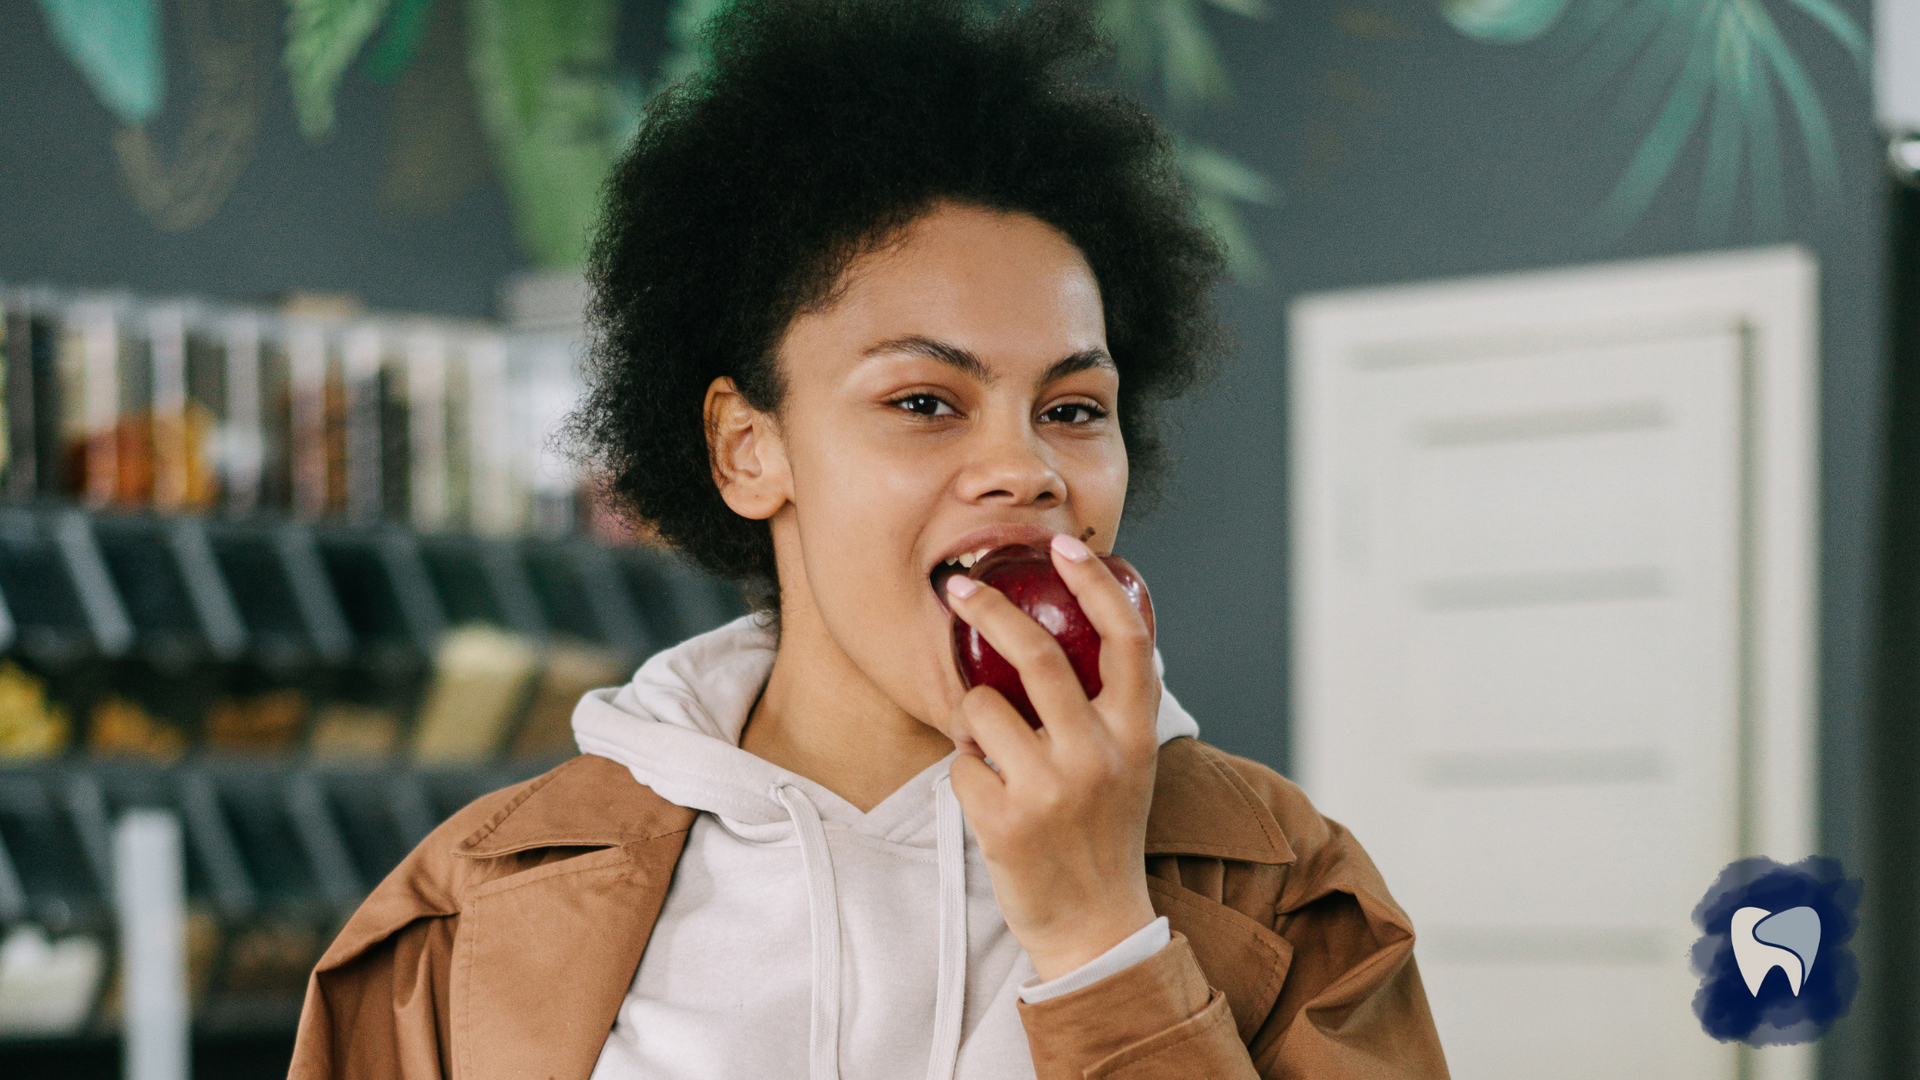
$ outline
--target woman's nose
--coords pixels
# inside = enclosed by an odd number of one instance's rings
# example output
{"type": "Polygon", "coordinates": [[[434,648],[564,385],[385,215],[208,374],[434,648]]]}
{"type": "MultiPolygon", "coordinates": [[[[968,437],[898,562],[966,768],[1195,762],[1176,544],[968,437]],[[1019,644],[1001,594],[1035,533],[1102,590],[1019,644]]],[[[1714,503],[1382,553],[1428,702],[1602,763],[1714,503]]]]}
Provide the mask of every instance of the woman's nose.
{"type": "Polygon", "coordinates": [[[1056,504],[1065,498],[1065,482],[1044,454],[1043,447],[1030,431],[1003,431],[982,434],[974,457],[962,475],[959,493],[968,501],[1002,503],[1015,506],[1056,504]]]}

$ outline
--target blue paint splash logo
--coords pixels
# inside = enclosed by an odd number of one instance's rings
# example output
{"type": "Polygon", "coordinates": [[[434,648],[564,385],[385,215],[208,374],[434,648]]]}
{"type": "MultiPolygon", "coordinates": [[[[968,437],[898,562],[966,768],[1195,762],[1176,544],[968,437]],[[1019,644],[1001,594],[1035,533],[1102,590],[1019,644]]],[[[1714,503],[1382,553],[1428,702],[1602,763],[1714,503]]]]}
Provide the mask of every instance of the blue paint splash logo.
{"type": "Polygon", "coordinates": [[[1726,867],[1692,914],[1703,934],[1691,951],[1693,969],[1703,977],[1693,1008],[1707,1034],[1721,1041],[1742,1041],[1754,1046],[1799,1044],[1817,1040],[1850,1006],[1859,982],[1857,964],[1845,947],[1855,931],[1862,882],[1845,877],[1837,860],[1815,856],[1788,866],[1760,856],[1735,862],[1726,867]]]}

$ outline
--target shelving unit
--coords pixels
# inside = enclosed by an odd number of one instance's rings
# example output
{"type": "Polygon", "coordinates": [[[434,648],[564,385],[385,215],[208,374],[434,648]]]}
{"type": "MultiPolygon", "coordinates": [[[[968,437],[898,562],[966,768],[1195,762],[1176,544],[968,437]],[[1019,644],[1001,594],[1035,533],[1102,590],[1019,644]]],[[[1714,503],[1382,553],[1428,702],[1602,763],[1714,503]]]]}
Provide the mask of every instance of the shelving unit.
{"type": "Polygon", "coordinates": [[[592,485],[554,450],[554,427],[577,399],[583,293],[572,281],[560,288],[509,286],[503,323],[362,310],[342,298],[292,297],[265,305],[36,286],[0,286],[0,761],[0,1077],[115,1075],[121,1016],[112,861],[114,826],[131,809],[164,808],[182,827],[196,1075],[272,1075],[283,1069],[307,975],[322,949],[369,891],[438,823],[477,796],[540,772],[573,752],[570,713],[585,690],[624,682],[649,654],[745,612],[738,593],[650,549],[606,545],[592,485]]]}
{"type": "Polygon", "coordinates": [[[110,824],[131,807],[165,807],[181,820],[186,842],[190,969],[196,1037],[211,1046],[262,1047],[291,1036],[308,970],[363,896],[434,827],[474,797],[538,773],[573,752],[567,718],[584,689],[621,682],[652,652],[746,611],[736,592],[652,549],[607,547],[581,539],[508,539],[271,520],[96,512],[61,506],[0,508],[0,697],[0,815],[0,1064],[83,1059],[116,1031],[110,824]]]}

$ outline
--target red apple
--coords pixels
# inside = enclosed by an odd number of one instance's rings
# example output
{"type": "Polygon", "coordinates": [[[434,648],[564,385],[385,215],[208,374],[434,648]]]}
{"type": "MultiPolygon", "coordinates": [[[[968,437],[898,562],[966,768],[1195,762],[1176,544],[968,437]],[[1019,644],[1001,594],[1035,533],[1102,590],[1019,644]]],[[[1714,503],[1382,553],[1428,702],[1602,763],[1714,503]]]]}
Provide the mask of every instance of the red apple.
{"type": "MultiPolygon", "coordinates": [[[[1068,586],[1054,569],[1049,551],[1025,545],[1007,545],[989,552],[970,569],[969,577],[998,590],[1058,639],[1089,700],[1103,689],[1099,668],[1100,638],[1068,586]]],[[[955,657],[961,679],[968,688],[984,685],[996,688],[1035,729],[1043,726],[1014,667],[997,652],[977,629],[955,616],[952,627],[955,657]]],[[[1145,582],[1129,563],[1117,556],[1105,555],[1102,559],[1143,616],[1150,635],[1155,631],[1153,607],[1145,582]]]]}

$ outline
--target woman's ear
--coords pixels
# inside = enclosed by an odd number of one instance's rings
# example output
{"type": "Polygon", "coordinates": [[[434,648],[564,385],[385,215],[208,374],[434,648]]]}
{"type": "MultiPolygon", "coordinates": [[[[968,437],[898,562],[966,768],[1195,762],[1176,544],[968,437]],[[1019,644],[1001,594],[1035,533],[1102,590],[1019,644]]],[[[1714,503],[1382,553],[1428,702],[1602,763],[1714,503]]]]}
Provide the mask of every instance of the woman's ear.
{"type": "Polygon", "coordinates": [[[713,478],[725,503],[741,517],[757,520],[771,519],[791,498],[791,485],[784,448],[772,415],[754,409],[730,377],[719,377],[709,384],[703,409],[713,478]]]}

